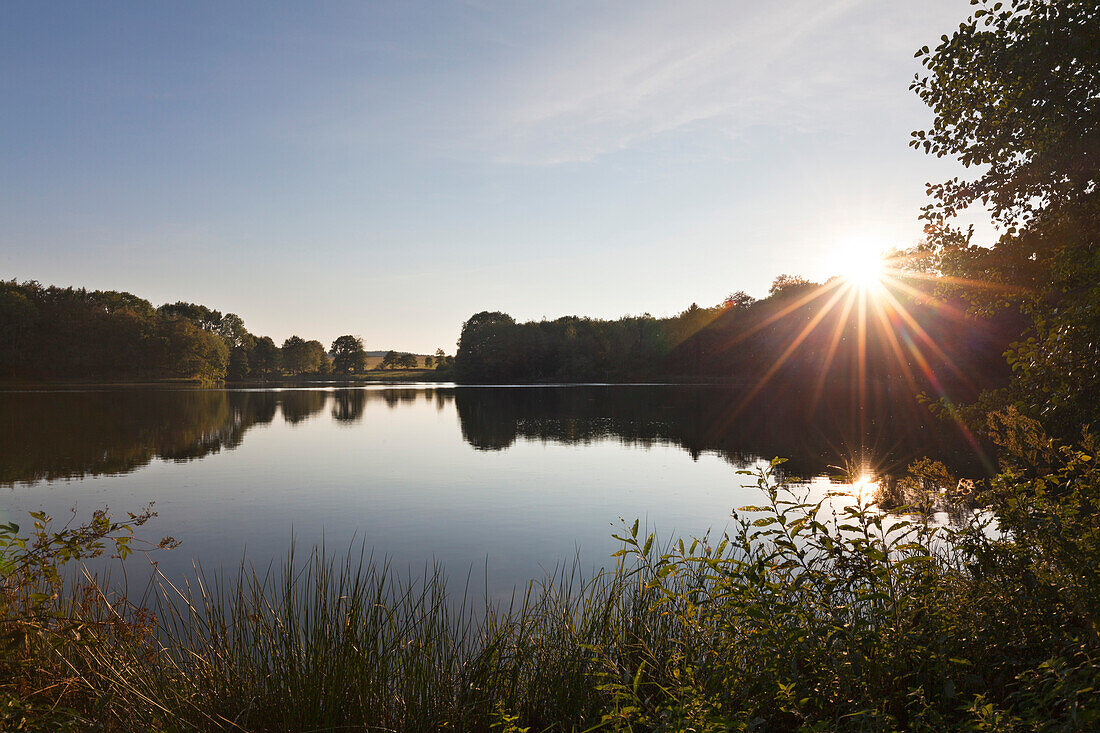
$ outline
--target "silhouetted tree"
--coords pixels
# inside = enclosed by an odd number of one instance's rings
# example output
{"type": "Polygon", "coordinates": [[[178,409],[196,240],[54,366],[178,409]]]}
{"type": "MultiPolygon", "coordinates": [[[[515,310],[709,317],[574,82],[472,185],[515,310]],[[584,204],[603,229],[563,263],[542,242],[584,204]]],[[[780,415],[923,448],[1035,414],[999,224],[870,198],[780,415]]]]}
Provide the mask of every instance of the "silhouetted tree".
{"type": "Polygon", "coordinates": [[[456,356],[456,370],[462,379],[496,381],[507,378],[511,371],[510,362],[515,354],[513,349],[508,348],[511,331],[516,325],[514,319],[506,313],[485,311],[475,314],[463,324],[456,356]]]}
{"type": "MultiPolygon", "coordinates": [[[[38,282],[21,282],[0,280],[0,377],[33,379],[78,378],[184,378],[205,381],[266,379],[278,376],[280,351],[270,339],[258,339],[249,332],[238,314],[224,314],[199,304],[179,302],[154,308],[149,302],[130,293],[41,286],[38,282]]],[[[292,373],[323,373],[329,371],[329,361],[322,343],[294,337],[286,341],[287,370],[292,373]]]]}
{"type": "Polygon", "coordinates": [[[769,297],[784,296],[806,293],[818,285],[800,276],[787,274],[781,274],[774,279],[769,291],[769,297]]]}
{"type": "Polygon", "coordinates": [[[724,309],[748,307],[754,303],[756,299],[741,289],[729,294],[721,304],[724,309]]]}
{"type": "Polygon", "coordinates": [[[345,335],[337,338],[333,343],[331,349],[333,360],[332,366],[335,373],[340,374],[347,374],[360,373],[365,369],[366,357],[362,339],[352,335],[345,335]]]}

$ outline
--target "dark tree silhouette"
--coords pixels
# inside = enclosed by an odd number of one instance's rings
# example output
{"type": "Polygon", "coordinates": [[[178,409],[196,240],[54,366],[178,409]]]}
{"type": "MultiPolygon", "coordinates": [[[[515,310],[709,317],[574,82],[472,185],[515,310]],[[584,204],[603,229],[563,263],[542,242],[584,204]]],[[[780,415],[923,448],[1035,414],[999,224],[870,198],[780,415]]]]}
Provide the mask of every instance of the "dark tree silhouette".
{"type": "Polygon", "coordinates": [[[331,351],[333,360],[332,367],[335,373],[345,375],[359,373],[365,369],[366,357],[362,339],[352,335],[344,335],[337,338],[332,344],[331,351]]]}

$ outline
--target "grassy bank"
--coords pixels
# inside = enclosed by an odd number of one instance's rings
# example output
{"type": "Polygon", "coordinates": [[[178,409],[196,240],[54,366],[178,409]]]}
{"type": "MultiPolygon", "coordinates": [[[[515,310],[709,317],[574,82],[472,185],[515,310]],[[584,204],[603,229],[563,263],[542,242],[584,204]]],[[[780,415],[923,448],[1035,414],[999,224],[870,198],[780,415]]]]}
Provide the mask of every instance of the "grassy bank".
{"type": "Polygon", "coordinates": [[[520,591],[509,605],[467,598],[438,569],[416,579],[402,578],[373,558],[313,551],[268,572],[193,578],[182,587],[160,576],[148,591],[126,599],[111,595],[91,579],[63,584],[63,564],[100,552],[128,553],[131,532],[147,514],[116,522],[102,515],[86,527],[56,531],[42,515],[21,544],[13,527],[3,528],[3,671],[0,675],[0,726],[10,729],[289,730],[955,730],[1090,730],[1099,725],[1100,615],[1100,475],[1091,438],[1072,448],[1054,445],[1020,418],[1005,421],[1000,438],[1010,457],[999,476],[975,489],[990,510],[957,527],[934,526],[918,513],[887,515],[848,496],[805,502],[768,471],[757,476],[762,504],[736,511],[735,531],[725,536],[663,544],[624,526],[618,567],[585,583],[569,571],[520,591]]]}

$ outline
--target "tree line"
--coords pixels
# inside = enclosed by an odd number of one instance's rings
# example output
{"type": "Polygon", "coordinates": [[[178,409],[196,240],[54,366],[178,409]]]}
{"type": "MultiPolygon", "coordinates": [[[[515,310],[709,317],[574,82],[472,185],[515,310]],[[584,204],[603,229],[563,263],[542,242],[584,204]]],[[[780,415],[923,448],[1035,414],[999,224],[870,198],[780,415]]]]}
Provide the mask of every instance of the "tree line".
{"type": "Polygon", "coordinates": [[[714,320],[721,313],[721,307],[704,308],[694,305],[673,318],[658,319],[649,315],[627,316],[614,321],[569,316],[556,319],[518,323],[507,313],[486,311],[475,314],[463,324],[455,360],[455,379],[464,383],[621,381],[652,373],[660,360],[692,333],[714,320]]]}
{"type": "Polygon", "coordinates": [[[862,328],[854,310],[833,299],[841,285],[836,280],[820,285],[797,276],[779,275],[766,298],[757,300],[739,290],[714,307],[692,306],[674,317],[658,318],[646,315],[604,320],[572,316],[521,324],[503,312],[480,312],[464,323],[456,357],[456,380],[467,383],[672,380],[729,382],[750,385],[765,381],[833,384],[850,384],[858,380],[908,382],[925,389],[933,375],[937,384],[973,398],[981,389],[1001,383],[1009,374],[1001,355],[1021,326],[1019,317],[1012,314],[959,316],[963,302],[897,293],[898,304],[913,322],[905,328],[918,330],[933,348],[922,342],[926,368],[921,370],[908,350],[899,360],[895,333],[884,330],[872,314],[862,328]],[[866,345],[861,362],[856,345],[862,338],[866,345]]]}
{"type": "Polygon", "coordinates": [[[327,350],[321,342],[293,335],[278,346],[271,337],[250,333],[239,315],[217,311],[200,304],[179,302],[154,307],[149,301],[127,292],[48,287],[34,281],[0,281],[0,379],[186,379],[210,383],[224,381],[259,381],[303,375],[356,375],[367,368],[362,338],[352,335],[339,336],[327,350]]]}

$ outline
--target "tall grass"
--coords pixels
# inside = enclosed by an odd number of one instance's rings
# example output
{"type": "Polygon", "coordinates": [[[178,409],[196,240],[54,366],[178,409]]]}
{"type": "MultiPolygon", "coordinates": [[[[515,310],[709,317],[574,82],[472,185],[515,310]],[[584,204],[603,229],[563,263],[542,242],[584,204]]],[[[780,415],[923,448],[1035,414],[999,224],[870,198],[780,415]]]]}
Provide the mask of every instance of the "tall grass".
{"type": "Polygon", "coordinates": [[[1089,441],[1072,449],[1052,445],[1005,470],[983,489],[995,504],[996,525],[978,515],[963,527],[936,526],[912,508],[892,516],[850,497],[808,501],[766,470],[755,477],[764,501],[735,512],[734,532],[664,545],[626,526],[616,567],[584,582],[573,567],[532,585],[505,603],[477,600],[451,588],[438,566],[412,579],[361,553],[335,557],[321,547],[267,571],[195,576],[182,587],[161,576],[149,592],[130,601],[108,597],[92,579],[40,600],[33,614],[15,610],[34,584],[7,582],[4,629],[22,634],[5,667],[16,683],[0,684],[24,719],[56,725],[159,730],[466,730],[470,731],[575,730],[1092,730],[1100,726],[1100,581],[1100,473],[1089,441]]]}
{"type": "MultiPolygon", "coordinates": [[[[278,730],[376,729],[417,731],[444,728],[475,730],[504,729],[518,719],[543,728],[599,725],[608,695],[602,688],[605,675],[614,668],[636,669],[675,638],[673,618],[651,608],[654,593],[622,565],[585,583],[574,569],[531,585],[507,604],[452,595],[438,565],[416,579],[396,575],[386,564],[361,555],[335,558],[316,547],[302,562],[291,554],[281,567],[261,574],[247,568],[232,576],[199,574],[182,588],[161,575],[152,601],[158,622],[155,635],[101,635],[80,644],[64,644],[60,653],[81,671],[81,683],[99,699],[108,699],[116,721],[143,728],[278,730]]],[[[87,629],[104,629],[112,618],[120,628],[143,626],[136,606],[108,602],[104,595],[100,601],[64,610],[87,629]]]]}

